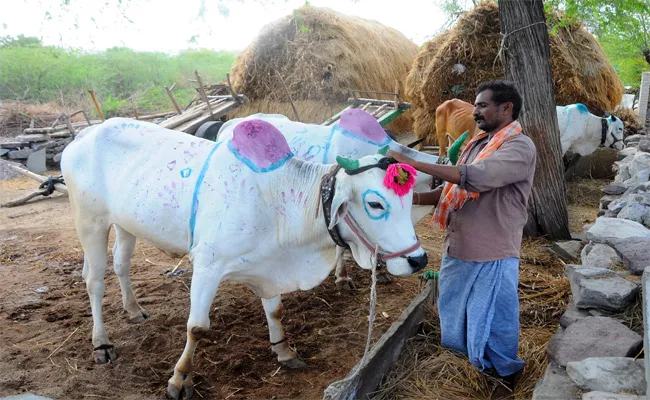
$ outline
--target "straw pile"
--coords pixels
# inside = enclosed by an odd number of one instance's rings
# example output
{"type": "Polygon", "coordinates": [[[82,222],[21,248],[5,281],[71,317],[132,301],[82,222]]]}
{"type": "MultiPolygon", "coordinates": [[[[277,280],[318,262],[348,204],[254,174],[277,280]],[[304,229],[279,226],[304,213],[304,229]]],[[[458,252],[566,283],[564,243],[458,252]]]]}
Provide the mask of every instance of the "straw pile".
{"type": "MultiPolygon", "coordinates": [[[[501,42],[500,24],[497,5],[492,2],[482,2],[477,7],[461,16],[453,28],[437,36],[425,45],[413,64],[412,70],[407,81],[407,92],[420,97],[412,103],[417,104],[415,128],[418,138],[427,137],[427,143],[435,144],[435,109],[446,100],[456,98],[473,103],[477,86],[483,81],[505,78],[505,72],[498,53],[501,42]],[[425,65],[426,60],[431,60],[425,65]]],[[[576,22],[568,26],[556,29],[558,33],[550,36],[551,62],[555,84],[556,101],[559,106],[579,102],[585,104],[592,113],[601,115],[606,111],[611,113],[622,98],[623,86],[598,42],[582,25],[576,22]]]]}
{"type": "MultiPolygon", "coordinates": [[[[397,86],[401,95],[404,91],[403,84],[418,50],[416,45],[399,32],[374,21],[344,15],[327,8],[304,6],[287,16],[265,26],[253,43],[238,56],[231,72],[233,88],[249,98],[251,105],[232,114],[239,115],[243,112],[266,112],[270,102],[287,103],[278,109],[288,110],[287,116],[294,118],[289,102],[289,94],[296,106],[302,122],[322,123],[327,118],[322,118],[323,107],[326,106],[338,111],[347,106],[346,100],[350,97],[350,89],[394,92],[397,86]],[[314,107],[312,103],[303,101],[317,101],[321,107],[314,107]]],[[[388,128],[397,132],[405,132],[411,128],[412,122],[408,113],[396,119],[388,128]]]]}

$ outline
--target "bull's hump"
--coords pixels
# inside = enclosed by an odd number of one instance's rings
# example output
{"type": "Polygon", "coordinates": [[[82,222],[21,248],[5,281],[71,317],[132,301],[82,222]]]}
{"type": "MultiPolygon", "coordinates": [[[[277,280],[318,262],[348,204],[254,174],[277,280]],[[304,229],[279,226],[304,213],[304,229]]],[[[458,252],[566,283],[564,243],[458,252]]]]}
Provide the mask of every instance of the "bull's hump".
{"type": "Polygon", "coordinates": [[[248,120],[240,123],[234,128],[233,136],[228,145],[231,152],[242,162],[255,172],[267,172],[272,171],[280,167],[293,156],[288,144],[281,132],[270,123],[262,120],[248,120]]]}
{"type": "Polygon", "coordinates": [[[343,129],[346,133],[351,134],[367,141],[373,144],[380,145],[387,144],[390,140],[390,139],[378,121],[371,115],[365,111],[360,109],[349,109],[342,113],[340,118],[339,127],[343,129]]]}

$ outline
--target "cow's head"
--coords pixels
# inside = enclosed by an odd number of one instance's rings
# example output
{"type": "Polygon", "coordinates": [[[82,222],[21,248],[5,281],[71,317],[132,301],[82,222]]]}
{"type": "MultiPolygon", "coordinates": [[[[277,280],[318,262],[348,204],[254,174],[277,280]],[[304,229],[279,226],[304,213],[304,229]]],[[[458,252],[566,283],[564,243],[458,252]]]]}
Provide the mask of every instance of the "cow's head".
{"type": "Polygon", "coordinates": [[[337,173],[333,199],[330,210],[330,229],[337,229],[338,233],[345,243],[349,245],[356,262],[364,269],[370,269],[372,265],[371,258],[374,248],[378,246],[380,257],[385,262],[388,272],[394,275],[408,275],[418,271],[427,265],[427,255],[420,245],[411,220],[412,189],[416,172],[407,166],[399,164],[381,154],[372,156],[367,156],[357,160],[339,157],[337,161],[342,168],[337,173]]]}
{"type": "Polygon", "coordinates": [[[614,148],[621,151],[624,147],[623,141],[624,137],[624,125],[622,120],[613,115],[607,115],[606,117],[608,124],[608,131],[606,137],[605,143],[603,143],[603,146],[614,148]]]}

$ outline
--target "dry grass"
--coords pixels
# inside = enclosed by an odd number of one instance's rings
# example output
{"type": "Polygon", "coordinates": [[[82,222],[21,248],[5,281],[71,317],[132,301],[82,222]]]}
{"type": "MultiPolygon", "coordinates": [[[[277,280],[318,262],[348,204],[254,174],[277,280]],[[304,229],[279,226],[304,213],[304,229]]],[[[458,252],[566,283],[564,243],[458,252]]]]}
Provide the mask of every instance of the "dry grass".
{"type": "MultiPolygon", "coordinates": [[[[407,82],[407,93],[419,94],[421,101],[414,101],[415,130],[418,137],[427,137],[427,143],[435,143],[435,109],[446,100],[457,98],[472,103],[477,85],[484,81],[504,78],[505,74],[501,60],[497,56],[501,41],[499,17],[496,3],[488,1],[482,3],[459,18],[457,24],[451,29],[434,38],[431,45],[426,44],[416,59],[411,73],[412,77],[407,82]],[[458,63],[465,67],[464,71],[458,70],[458,63]]],[[[557,104],[584,103],[593,113],[601,114],[605,111],[612,112],[620,100],[623,93],[623,86],[596,39],[581,24],[576,23],[558,30],[557,34],[550,37],[551,60],[557,104]]]]}
{"type": "MultiPolygon", "coordinates": [[[[264,100],[288,102],[287,90],[294,101],[317,100],[332,104],[345,102],[350,96],[350,89],[395,92],[396,86],[403,95],[404,91],[403,83],[409,71],[412,62],[418,51],[417,46],[398,31],[373,21],[345,15],[326,8],[305,6],[295,10],[293,14],[280,19],[264,27],[252,44],[239,55],[232,69],[232,82],[235,90],[248,96],[251,101],[264,100]]],[[[406,114],[398,119],[407,121],[406,130],[411,127],[410,115],[406,114]]]]}

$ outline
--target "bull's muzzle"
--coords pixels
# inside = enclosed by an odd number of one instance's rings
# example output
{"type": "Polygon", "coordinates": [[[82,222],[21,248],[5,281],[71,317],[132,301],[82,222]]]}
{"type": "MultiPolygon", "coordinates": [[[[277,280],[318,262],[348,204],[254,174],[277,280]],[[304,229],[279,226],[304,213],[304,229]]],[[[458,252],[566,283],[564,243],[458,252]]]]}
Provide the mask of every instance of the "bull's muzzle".
{"type": "Polygon", "coordinates": [[[426,253],[425,252],[422,256],[408,257],[407,258],[408,263],[413,270],[414,273],[419,271],[426,267],[428,263],[428,258],[426,253]]]}

